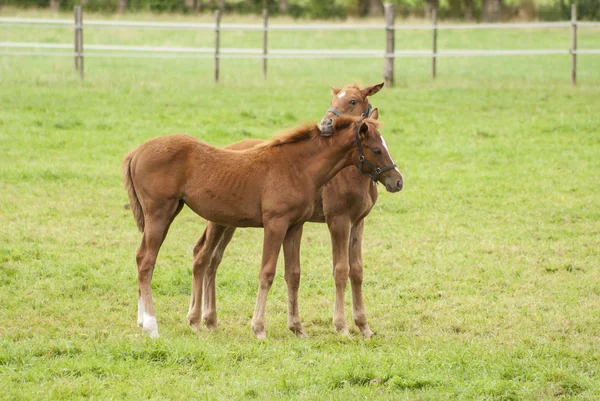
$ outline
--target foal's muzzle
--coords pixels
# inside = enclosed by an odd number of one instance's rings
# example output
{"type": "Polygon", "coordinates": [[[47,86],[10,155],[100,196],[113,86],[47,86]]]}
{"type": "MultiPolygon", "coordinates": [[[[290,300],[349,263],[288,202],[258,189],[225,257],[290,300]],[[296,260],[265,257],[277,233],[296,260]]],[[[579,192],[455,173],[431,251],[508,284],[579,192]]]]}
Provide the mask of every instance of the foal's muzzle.
{"type": "Polygon", "coordinates": [[[334,108],[330,108],[329,110],[328,108],[326,115],[321,121],[319,128],[321,132],[321,136],[329,136],[333,135],[333,125],[334,123],[332,118],[328,117],[327,116],[327,115],[332,114],[339,116],[345,115],[338,110],[334,108]]]}
{"type": "Polygon", "coordinates": [[[394,183],[388,183],[386,179],[385,186],[387,191],[392,193],[401,191],[403,187],[403,181],[401,178],[394,183]]]}
{"type": "Polygon", "coordinates": [[[324,117],[321,121],[319,125],[319,127],[322,136],[331,136],[333,133],[333,119],[328,117],[324,117]]]}

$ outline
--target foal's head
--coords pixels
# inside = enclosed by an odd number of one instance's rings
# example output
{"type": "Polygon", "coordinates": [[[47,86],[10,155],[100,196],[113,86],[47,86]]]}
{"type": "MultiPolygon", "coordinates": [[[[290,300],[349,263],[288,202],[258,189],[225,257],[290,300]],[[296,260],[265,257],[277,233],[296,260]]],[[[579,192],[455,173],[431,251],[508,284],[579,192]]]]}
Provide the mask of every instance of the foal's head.
{"type": "Polygon", "coordinates": [[[342,117],[336,120],[334,128],[335,134],[333,135],[352,135],[356,144],[356,159],[355,163],[361,172],[369,177],[375,182],[381,182],[386,188],[388,192],[399,192],[403,187],[403,177],[390,156],[388,147],[386,142],[378,129],[379,123],[376,121],[378,117],[378,110],[374,109],[371,118],[362,118],[358,119],[349,117],[342,117]]]}
{"type": "Polygon", "coordinates": [[[338,116],[344,115],[349,116],[354,116],[358,117],[364,114],[369,118],[371,106],[367,97],[374,95],[383,87],[384,83],[370,86],[361,89],[356,85],[348,85],[341,89],[331,87],[333,96],[330,106],[330,109],[326,112],[319,125],[320,130],[322,135],[331,135],[333,132],[334,119],[338,116]]]}

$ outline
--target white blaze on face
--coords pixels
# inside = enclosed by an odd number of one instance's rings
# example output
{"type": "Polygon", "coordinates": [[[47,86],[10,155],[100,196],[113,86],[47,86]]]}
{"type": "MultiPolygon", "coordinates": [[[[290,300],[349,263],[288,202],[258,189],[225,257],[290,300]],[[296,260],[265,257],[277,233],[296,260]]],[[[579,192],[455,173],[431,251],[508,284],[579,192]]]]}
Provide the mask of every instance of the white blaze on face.
{"type": "MultiPolygon", "coordinates": [[[[389,155],[390,153],[387,144],[383,136],[381,136],[382,143],[384,148],[389,155]]],[[[400,172],[399,170],[396,166],[395,169],[399,174],[400,172]]],[[[391,157],[391,154],[390,156],[390,160],[392,160],[392,163],[395,164],[391,157]]]]}
{"type": "Polygon", "coordinates": [[[346,95],[346,91],[343,91],[336,96],[340,99],[341,99],[346,95]]]}

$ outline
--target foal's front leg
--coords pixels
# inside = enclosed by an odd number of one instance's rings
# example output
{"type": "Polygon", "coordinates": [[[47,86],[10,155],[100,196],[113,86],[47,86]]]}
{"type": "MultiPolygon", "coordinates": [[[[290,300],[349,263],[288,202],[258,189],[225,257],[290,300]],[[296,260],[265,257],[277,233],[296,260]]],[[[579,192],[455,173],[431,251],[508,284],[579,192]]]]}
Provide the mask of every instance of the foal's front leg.
{"type": "Polygon", "coordinates": [[[365,338],[370,338],[374,334],[368,326],[364,305],[362,292],[363,272],[362,247],[362,239],[364,224],[364,220],[361,220],[354,224],[351,231],[349,250],[350,260],[350,278],[352,291],[353,313],[354,322],[357,326],[365,338]]]}
{"type": "Polygon", "coordinates": [[[344,295],[348,280],[350,267],[348,254],[349,250],[350,222],[348,216],[337,216],[327,220],[331,236],[333,263],[333,273],[335,284],[335,297],[333,323],[334,327],[340,334],[344,335],[348,334],[344,310],[344,295]]]}
{"type": "Polygon", "coordinates": [[[264,236],[263,253],[260,273],[259,274],[259,285],[257,299],[251,326],[252,330],[257,338],[262,339],[266,338],[264,327],[264,317],[265,313],[267,296],[272,284],[276,270],[277,259],[284,239],[288,230],[288,221],[283,219],[264,221],[264,236]]]}
{"type": "Polygon", "coordinates": [[[285,273],[285,278],[288,288],[288,328],[295,333],[298,338],[303,338],[307,337],[300,321],[298,303],[298,292],[300,281],[300,247],[303,228],[303,225],[297,225],[289,228],[285,237],[283,245],[284,249],[285,273]]]}

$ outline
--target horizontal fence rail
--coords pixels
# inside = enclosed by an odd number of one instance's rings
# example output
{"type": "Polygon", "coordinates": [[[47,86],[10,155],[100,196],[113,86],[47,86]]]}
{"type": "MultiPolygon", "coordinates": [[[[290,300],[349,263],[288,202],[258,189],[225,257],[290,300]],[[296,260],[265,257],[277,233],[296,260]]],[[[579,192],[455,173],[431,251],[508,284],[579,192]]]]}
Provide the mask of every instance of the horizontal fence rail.
{"type": "Polygon", "coordinates": [[[572,7],[571,21],[464,24],[438,24],[435,9],[433,13],[433,24],[405,25],[394,24],[393,5],[385,4],[386,18],[384,24],[268,24],[268,13],[263,12],[263,23],[252,24],[220,23],[220,12],[217,12],[216,23],[87,20],[83,23],[80,5],[74,8],[75,19],[0,18],[0,27],[38,27],[74,29],[75,44],[60,43],[0,42],[0,55],[13,55],[74,57],[76,69],[83,79],[83,57],[145,58],[191,58],[206,59],[211,58],[215,60],[215,79],[219,76],[219,59],[263,59],[263,73],[266,79],[267,59],[300,59],[379,58],[384,59],[384,78],[388,84],[393,85],[393,59],[423,57],[432,59],[432,79],[436,77],[436,59],[454,57],[485,57],[570,55],[572,59],[571,83],[576,84],[576,55],[600,55],[600,49],[577,49],[577,27],[600,27],[600,22],[576,21],[576,7],[572,7]],[[504,49],[437,50],[437,32],[441,30],[512,29],[533,29],[537,28],[571,28],[571,47],[567,49],[537,49],[515,50],[504,49]],[[134,46],[130,45],[86,44],[84,53],[82,32],[84,28],[183,30],[214,30],[216,37],[215,47],[134,46]],[[327,30],[386,31],[386,50],[314,49],[269,49],[267,45],[268,31],[323,31],[327,30]],[[405,31],[426,30],[433,32],[433,50],[394,50],[395,31],[405,31]],[[263,31],[263,48],[220,48],[219,31],[263,31]]]}
{"type": "MultiPolygon", "coordinates": [[[[582,49],[574,51],[557,49],[498,50],[475,49],[471,50],[444,50],[434,53],[428,50],[402,50],[396,51],[392,54],[387,54],[383,51],[375,50],[358,50],[336,49],[317,50],[285,49],[273,49],[265,56],[262,49],[234,48],[220,48],[221,55],[255,55],[259,58],[281,58],[278,56],[292,56],[300,58],[320,56],[328,58],[338,58],[346,56],[360,58],[383,57],[431,57],[435,54],[438,57],[490,56],[521,56],[582,54],[600,54],[600,49],[582,49]]],[[[99,45],[89,44],[85,46],[89,52],[85,56],[94,56],[98,50],[129,52],[193,53],[214,55],[214,48],[174,47],[150,46],[108,45],[99,45]]],[[[33,43],[27,42],[0,42],[0,48],[60,49],[72,49],[72,44],[33,43]]],[[[73,53],[60,53],[64,55],[73,56],[73,53]]]]}
{"type": "MultiPolygon", "coordinates": [[[[152,22],[134,21],[86,20],[85,25],[90,27],[131,28],[151,28],[180,30],[191,29],[204,29],[211,30],[215,28],[215,23],[152,22]]],[[[437,30],[482,29],[510,29],[533,28],[562,28],[571,26],[571,21],[560,21],[558,22],[534,22],[500,23],[460,24],[437,24],[437,30]]],[[[270,24],[267,30],[285,30],[292,31],[315,30],[383,30],[387,26],[383,24],[318,24],[270,24]]],[[[30,18],[0,17],[0,23],[7,25],[15,24],[32,25],[61,25],[68,28],[73,26],[73,21],[69,19],[46,19],[30,18]]],[[[265,28],[259,24],[231,24],[221,23],[220,28],[226,30],[254,30],[261,31],[265,28]]],[[[411,24],[409,25],[393,25],[388,28],[396,30],[431,30],[433,26],[425,24],[411,24]]],[[[576,25],[584,27],[600,27],[600,22],[588,21],[577,21],[576,25]]]]}

